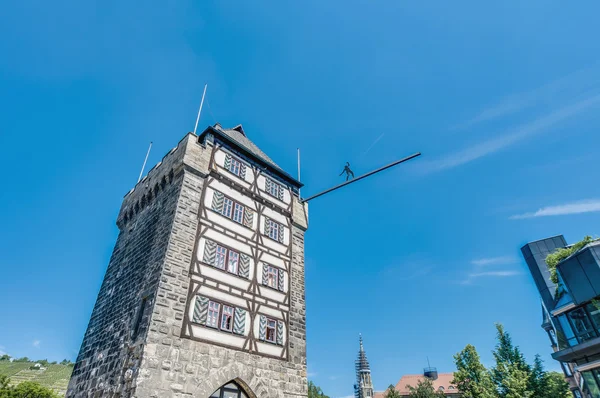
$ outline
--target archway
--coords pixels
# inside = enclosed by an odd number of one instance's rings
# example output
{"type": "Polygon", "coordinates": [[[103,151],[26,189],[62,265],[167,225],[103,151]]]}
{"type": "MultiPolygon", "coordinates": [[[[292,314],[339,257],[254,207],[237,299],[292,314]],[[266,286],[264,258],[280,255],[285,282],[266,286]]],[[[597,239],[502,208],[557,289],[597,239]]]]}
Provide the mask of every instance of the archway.
{"type": "Polygon", "coordinates": [[[244,388],[237,383],[236,381],[232,380],[221,387],[211,394],[209,398],[252,398],[252,395],[249,395],[244,388]]]}

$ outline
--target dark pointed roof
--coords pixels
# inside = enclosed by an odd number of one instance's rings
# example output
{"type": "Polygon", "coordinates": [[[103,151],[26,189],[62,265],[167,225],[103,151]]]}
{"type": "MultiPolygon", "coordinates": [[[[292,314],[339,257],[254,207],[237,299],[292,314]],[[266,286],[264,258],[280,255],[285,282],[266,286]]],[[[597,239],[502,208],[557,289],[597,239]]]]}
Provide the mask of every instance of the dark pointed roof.
{"type": "Polygon", "coordinates": [[[207,133],[211,133],[233,144],[247,155],[260,162],[277,173],[287,181],[298,187],[302,187],[304,185],[298,181],[286,172],[280,167],[248,138],[241,124],[229,129],[222,127],[218,122],[215,125],[206,129],[200,136],[200,138],[204,137],[207,133]]]}
{"type": "Polygon", "coordinates": [[[369,371],[370,373],[370,368],[368,360],[366,354],[364,350],[362,337],[363,336],[359,335],[359,341],[360,347],[357,360],[356,361],[356,367],[357,373],[365,371],[369,371]]]}

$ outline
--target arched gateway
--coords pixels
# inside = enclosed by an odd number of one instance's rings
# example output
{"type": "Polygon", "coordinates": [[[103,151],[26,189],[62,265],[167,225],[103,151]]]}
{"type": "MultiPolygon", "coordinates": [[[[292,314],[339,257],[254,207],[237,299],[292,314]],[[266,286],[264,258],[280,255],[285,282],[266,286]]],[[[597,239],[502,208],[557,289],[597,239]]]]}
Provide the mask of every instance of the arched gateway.
{"type": "Polygon", "coordinates": [[[218,389],[212,394],[211,394],[209,398],[251,398],[246,392],[244,388],[234,381],[231,381],[218,389]]]}

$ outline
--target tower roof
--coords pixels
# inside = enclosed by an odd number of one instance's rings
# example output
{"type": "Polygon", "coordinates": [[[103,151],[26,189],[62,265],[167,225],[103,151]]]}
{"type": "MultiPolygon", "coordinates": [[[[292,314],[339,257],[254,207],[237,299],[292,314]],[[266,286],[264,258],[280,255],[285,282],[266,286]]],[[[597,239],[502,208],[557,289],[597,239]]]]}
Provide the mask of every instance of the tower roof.
{"type": "Polygon", "coordinates": [[[368,360],[365,352],[364,349],[362,337],[363,336],[359,335],[359,342],[360,346],[357,360],[356,361],[356,368],[357,374],[361,372],[370,372],[370,368],[368,360]]]}
{"type": "Polygon", "coordinates": [[[211,133],[225,141],[229,142],[238,148],[247,155],[261,163],[274,171],[287,181],[297,187],[301,187],[304,185],[287,173],[280,167],[248,138],[241,124],[238,125],[232,128],[223,128],[218,122],[215,125],[207,128],[200,136],[202,139],[206,134],[211,133]]]}

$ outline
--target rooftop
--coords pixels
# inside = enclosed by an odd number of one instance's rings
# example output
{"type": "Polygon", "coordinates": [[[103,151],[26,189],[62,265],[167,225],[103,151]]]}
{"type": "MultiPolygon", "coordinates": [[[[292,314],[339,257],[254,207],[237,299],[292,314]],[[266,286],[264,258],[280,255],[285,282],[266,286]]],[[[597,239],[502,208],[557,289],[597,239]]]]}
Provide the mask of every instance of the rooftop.
{"type": "MultiPolygon", "coordinates": [[[[410,392],[407,386],[416,387],[420,381],[424,380],[425,376],[421,374],[414,375],[403,375],[394,388],[403,396],[408,396],[410,392]]],[[[446,394],[459,394],[458,389],[450,383],[454,377],[454,373],[439,373],[437,379],[433,381],[433,386],[436,391],[441,387],[446,394]]],[[[386,391],[382,392],[377,392],[374,394],[374,398],[384,398],[386,391]]]]}

